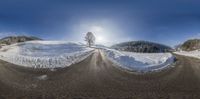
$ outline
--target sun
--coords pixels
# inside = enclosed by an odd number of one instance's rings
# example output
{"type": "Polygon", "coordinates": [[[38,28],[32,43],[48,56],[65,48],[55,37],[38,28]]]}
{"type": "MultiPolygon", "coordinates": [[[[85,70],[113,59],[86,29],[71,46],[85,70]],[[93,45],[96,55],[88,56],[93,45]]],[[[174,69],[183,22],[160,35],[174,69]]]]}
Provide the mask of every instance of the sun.
{"type": "Polygon", "coordinates": [[[103,37],[101,36],[97,36],[96,38],[96,42],[101,43],[103,43],[105,41],[103,37]]]}
{"type": "Polygon", "coordinates": [[[93,25],[95,26],[91,26],[90,31],[93,32],[96,38],[96,42],[98,43],[102,43],[100,44],[105,43],[106,39],[105,36],[106,36],[105,32],[106,34],[106,29],[101,26],[99,26],[93,25]]]}

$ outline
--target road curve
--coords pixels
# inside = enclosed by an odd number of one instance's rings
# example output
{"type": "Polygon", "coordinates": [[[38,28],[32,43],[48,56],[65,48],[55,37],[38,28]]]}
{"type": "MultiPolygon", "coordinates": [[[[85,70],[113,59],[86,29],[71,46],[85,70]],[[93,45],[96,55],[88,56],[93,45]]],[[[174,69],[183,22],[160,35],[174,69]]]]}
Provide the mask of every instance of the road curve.
{"type": "Polygon", "coordinates": [[[106,58],[100,50],[96,50],[94,54],[93,54],[83,61],[66,68],[53,70],[43,69],[34,69],[26,68],[2,61],[0,61],[0,99],[11,99],[15,98],[22,99],[59,99],[82,98],[98,98],[102,99],[109,98],[126,98],[149,99],[196,99],[200,98],[200,60],[183,56],[176,55],[178,61],[176,63],[175,67],[160,72],[144,74],[140,75],[132,73],[116,68],[116,66],[108,60],[106,58]]]}

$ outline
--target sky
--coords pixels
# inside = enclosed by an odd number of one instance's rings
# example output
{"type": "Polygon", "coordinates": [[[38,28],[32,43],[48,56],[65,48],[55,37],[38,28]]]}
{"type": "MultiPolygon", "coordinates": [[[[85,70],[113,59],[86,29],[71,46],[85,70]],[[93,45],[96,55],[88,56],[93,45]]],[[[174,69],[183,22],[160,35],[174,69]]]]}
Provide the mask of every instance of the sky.
{"type": "Polygon", "coordinates": [[[111,45],[116,43],[128,41],[143,40],[165,44],[169,46],[173,46],[181,43],[188,39],[195,38],[200,38],[200,1],[198,0],[0,0],[0,37],[3,37],[13,35],[19,35],[36,36],[46,40],[60,40],[80,42],[84,42],[84,37],[87,32],[93,32],[96,37],[96,42],[100,44],[111,45]]]}

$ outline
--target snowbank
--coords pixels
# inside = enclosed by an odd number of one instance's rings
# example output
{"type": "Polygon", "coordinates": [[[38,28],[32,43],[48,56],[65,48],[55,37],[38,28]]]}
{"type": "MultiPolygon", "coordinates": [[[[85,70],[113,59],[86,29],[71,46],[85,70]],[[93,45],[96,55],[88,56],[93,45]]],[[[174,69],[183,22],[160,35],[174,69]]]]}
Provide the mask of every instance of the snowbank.
{"type": "Polygon", "coordinates": [[[174,52],[175,54],[187,56],[192,57],[199,58],[200,60],[200,51],[199,50],[196,50],[192,51],[184,51],[174,52]]]}
{"type": "Polygon", "coordinates": [[[105,54],[108,58],[110,60],[122,68],[133,71],[142,72],[147,72],[160,70],[168,67],[174,62],[174,58],[172,54],[170,53],[139,53],[127,52],[119,51],[111,49],[104,49],[104,52],[105,54]]]}
{"type": "Polygon", "coordinates": [[[70,65],[81,61],[88,57],[93,51],[93,49],[89,48],[86,47],[80,44],[75,43],[71,43],[59,41],[30,41],[28,42],[20,43],[7,46],[4,46],[4,47],[0,49],[0,59],[17,65],[29,67],[40,68],[50,68],[63,67],[70,66],[70,65]]]}

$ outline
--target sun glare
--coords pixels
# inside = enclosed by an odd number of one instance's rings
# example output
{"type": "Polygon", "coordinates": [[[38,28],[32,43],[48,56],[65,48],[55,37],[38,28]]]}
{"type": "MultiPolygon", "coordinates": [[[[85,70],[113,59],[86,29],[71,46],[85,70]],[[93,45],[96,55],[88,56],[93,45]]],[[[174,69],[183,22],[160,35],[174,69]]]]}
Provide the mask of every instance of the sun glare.
{"type": "Polygon", "coordinates": [[[96,40],[98,43],[103,43],[104,42],[104,38],[102,36],[98,36],[97,35],[96,40]]]}
{"type": "Polygon", "coordinates": [[[104,29],[100,26],[93,26],[91,29],[91,31],[96,32],[102,32],[103,30],[104,29]]]}
{"type": "Polygon", "coordinates": [[[106,40],[105,37],[104,38],[106,31],[103,27],[99,26],[92,26],[90,30],[92,31],[90,32],[93,32],[96,38],[96,42],[99,43],[105,43],[106,40]],[[103,34],[104,36],[102,36],[103,34]]]}

